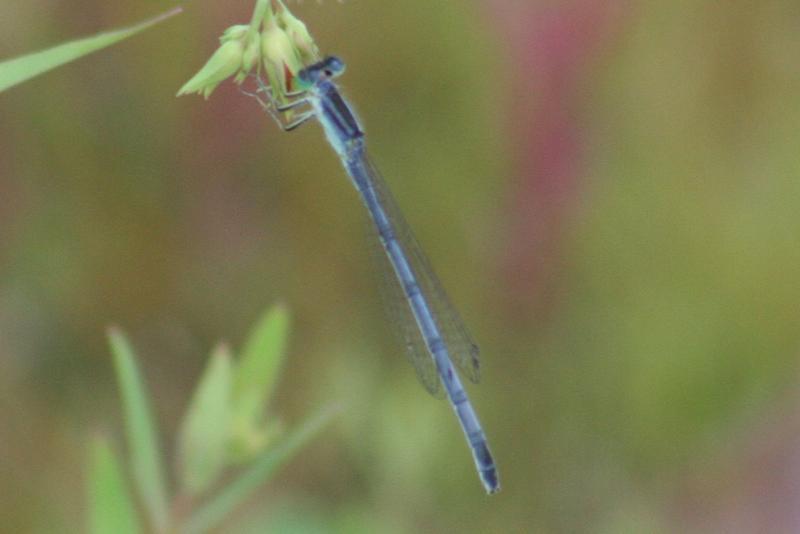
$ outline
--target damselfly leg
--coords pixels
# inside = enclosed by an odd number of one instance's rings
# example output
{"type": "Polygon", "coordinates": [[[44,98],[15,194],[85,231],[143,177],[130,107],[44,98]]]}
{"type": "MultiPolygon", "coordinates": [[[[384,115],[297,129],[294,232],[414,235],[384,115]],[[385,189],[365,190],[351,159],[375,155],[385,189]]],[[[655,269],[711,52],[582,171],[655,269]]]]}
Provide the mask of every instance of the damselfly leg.
{"type": "Polygon", "coordinates": [[[249,75],[254,79],[258,87],[254,93],[241,88],[239,89],[242,93],[255,99],[264,111],[268,113],[270,116],[283,131],[292,131],[309,120],[314,117],[314,113],[309,110],[289,119],[286,113],[305,104],[309,104],[308,100],[305,98],[307,91],[296,91],[283,93],[283,97],[297,98],[286,103],[280,103],[276,97],[273,88],[264,81],[258,73],[249,75]]]}

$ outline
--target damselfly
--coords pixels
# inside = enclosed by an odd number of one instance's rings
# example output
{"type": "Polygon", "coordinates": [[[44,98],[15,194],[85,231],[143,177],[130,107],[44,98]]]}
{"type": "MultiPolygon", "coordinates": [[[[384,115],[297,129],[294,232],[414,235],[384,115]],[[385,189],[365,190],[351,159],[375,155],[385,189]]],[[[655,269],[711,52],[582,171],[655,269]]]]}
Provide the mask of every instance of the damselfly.
{"type": "Polygon", "coordinates": [[[363,130],[349,104],[342,96],[333,80],[344,71],[345,65],[338,57],[329,57],[300,71],[296,79],[299,90],[284,95],[295,99],[286,104],[278,104],[272,94],[272,89],[260,82],[261,90],[268,98],[268,102],[260,101],[284,130],[291,131],[314,117],[320,122],[329,142],[340,158],[369,213],[394,272],[395,282],[402,288],[403,312],[416,323],[405,330],[408,348],[419,378],[429,392],[438,396],[442,386],[454,410],[471,449],[480,478],[487,492],[494,493],[500,489],[498,474],[478,417],[454,368],[453,361],[472,382],[477,382],[479,375],[478,350],[448,298],[383,179],[367,154],[363,130]],[[298,112],[291,121],[284,121],[281,114],[291,110],[298,112]]]}

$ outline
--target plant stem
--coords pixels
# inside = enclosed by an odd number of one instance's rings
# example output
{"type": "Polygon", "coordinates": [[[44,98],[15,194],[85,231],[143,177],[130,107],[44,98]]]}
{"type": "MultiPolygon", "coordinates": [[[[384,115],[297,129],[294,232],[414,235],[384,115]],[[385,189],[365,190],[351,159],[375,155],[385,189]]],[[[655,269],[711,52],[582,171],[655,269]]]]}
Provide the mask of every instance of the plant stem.
{"type": "Polygon", "coordinates": [[[259,29],[262,22],[268,22],[274,17],[272,2],[271,0],[257,0],[251,20],[250,25],[250,32],[257,32],[259,29]]]}

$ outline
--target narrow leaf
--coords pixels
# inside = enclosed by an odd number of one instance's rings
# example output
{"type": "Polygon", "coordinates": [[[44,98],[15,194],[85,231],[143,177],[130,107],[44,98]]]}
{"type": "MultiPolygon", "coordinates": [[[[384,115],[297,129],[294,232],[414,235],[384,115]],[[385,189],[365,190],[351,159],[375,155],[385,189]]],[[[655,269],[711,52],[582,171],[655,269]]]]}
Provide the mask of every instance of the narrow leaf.
{"type": "Polygon", "coordinates": [[[282,440],[261,455],[247,470],[234,480],[215,497],[198,510],[187,520],[182,531],[188,534],[206,532],[214,528],[235,508],[242,503],[270,478],[274,471],[285,463],[329,423],[334,415],[339,411],[338,407],[329,407],[321,410],[282,440]]]}
{"type": "Polygon", "coordinates": [[[217,478],[225,465],[228,439],[230,430],[230,397],[232,377],[232,360],[228,346],[220,345],[211,356],[205,371],[195,391],[183,421],[179,437],[178,460],[181,488],[190,495],[195,496],[206,490],[217,478]]]}
{"type": "Polygon", "coordinates": [[[142,31],[182,11],[182,7],[176,7],[162,14],[133,26],[65,43],[51,48],[12,59],[0,62],[0,92],[50,70],[113,44],[142,31]]]}
{"type": "Polygon", "coordinates": [[[122,332],[113,327],[108,334],[118,380],[123,408],[132,475],[141,500],[155,530],[164,532],[168,521],[167,495],[157,435],[144,385],[138,369],[132,347],[122,332]]]}
{"type": "Polygon", "coordinates": [[[261,424],[266,404],[273,393],[284,358],[289,326],[289,312],[283,305],[275,305],[263,315],[251,332],[242,352],[241,359],[235,372],[234,393],[234,417],[237,428],[243,427],[247,431],[251,431],[261,424]]]}
{"type": "Polygon", "coordinates": [[[88,500],[90,519],[90,532],[97,534],[115,533],[122,534],[133,534],[142,532],[128,488],[124,478],[122,467],[108,440],[104,437],[99,436],[94,439],[91,449],[88,482],[88,500]]]}

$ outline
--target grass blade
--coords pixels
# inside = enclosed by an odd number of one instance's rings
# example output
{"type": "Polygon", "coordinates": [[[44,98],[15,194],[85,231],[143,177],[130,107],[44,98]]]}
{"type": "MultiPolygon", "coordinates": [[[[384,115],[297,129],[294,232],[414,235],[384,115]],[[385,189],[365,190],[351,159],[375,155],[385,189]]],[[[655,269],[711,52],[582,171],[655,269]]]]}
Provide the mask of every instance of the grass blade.
{"type": "Polygon", "coordinates": [[[186,522],[182,532],[189,534],[206,532],[214,528],[236,507],[241,504],[269,479],[276,469],[285,463],[330,422],[332,418],[338,411],[338,407],[329,407],[323,409],[307,420],[298,428],[261,455],[253,464],[227,486],[221,490],[219,494],[194,513],[186,522]]]}
{"type": "Polygon", "coordinates": [[[138,369],[132,347],[122,332],[113,327],[108,334],[118,380],[123,408],[132,475],[140,497],[154,529],[161,532],[167,528],[168,516],[167,493],[156,431],[144,385],[138,369]]]}
{"type": "Polygon", "coordinates": [[[216,480],[226,463],[227,451],[227,442],[230,432],[230,397],[232,377],[232,360],[229,349],[221,344],[213,353],[192,398],[182,424],[178,444],[178,462],[181,487],[184,492],[193,496],[201,494],[216,480]]]}
{"type": "Polygon", "coordinates": [[[88,484],[88,501],[90,517],[90,532],[97,534],[115,533],[122,534],[135,534],[141,531],[134,504],[131,498],[118,457],[114,452],[108,439],[99,435],[93,441],[90,454],[90,462],[88,484]]]}
{"type": "Polygon", "coordinates": [[[42,51],[32,53],[12,59],[0,62],[0,92],[50,70],[113,44],[140,32],[168,18],[181,12],[183,8],[177,7],[162,14],[130,27],[98,34],[93,36],[68,42],[42,51]]]}
{"type": "Polygon", "coordinates": [[[274,390],[284,360],[290,320],[288,311],[283,305],[275,305],[263,315],[251,332],[241,354],[241,359],[235,371],[234,386],[234,405],[233,409],[234,427],[238,436],[245,443],[250,442],[249,438],[261,425],[266,405],[274,390]]]}

